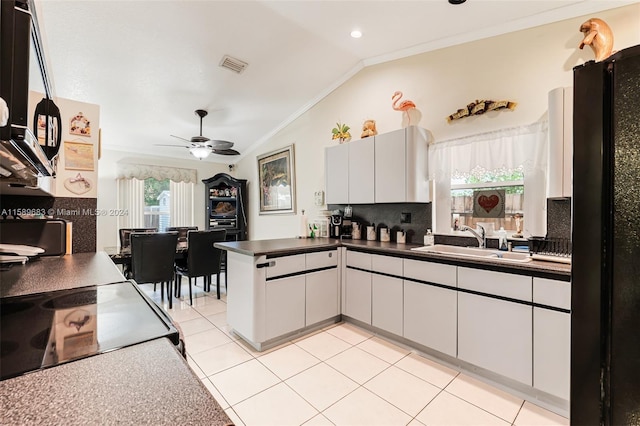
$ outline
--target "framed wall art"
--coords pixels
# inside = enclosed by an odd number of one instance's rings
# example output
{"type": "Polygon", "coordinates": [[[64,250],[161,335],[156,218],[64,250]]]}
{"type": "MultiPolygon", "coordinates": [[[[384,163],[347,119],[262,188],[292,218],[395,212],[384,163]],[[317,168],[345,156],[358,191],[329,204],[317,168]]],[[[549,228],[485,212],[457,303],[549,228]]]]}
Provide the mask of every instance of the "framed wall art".
{"type": "Polygon", "coordinates": [[[70,119],[70,125],[69,134],[90,137],[91,135],[91,129],[90,122],[88,118],[84,116],[82,112],[80,112],[70,119]]]}
{"type": "Polygon", "coordinates": [[[296,205],[295,200],[295,177],[294,154],[294,145],[289,146],[261,155],[257,157],[258,165],[258,172],[260,192],[260,203],[259,214],[282,214],[291,213],[295,214],[296,205]]]}
{"type": "Polygon", "coordinates": [[[93,144],[89,143],[76,142],[64,141],[64,151],[65,169],[70,170],[77,170],[94,171],[94,149],[93,144]]]}

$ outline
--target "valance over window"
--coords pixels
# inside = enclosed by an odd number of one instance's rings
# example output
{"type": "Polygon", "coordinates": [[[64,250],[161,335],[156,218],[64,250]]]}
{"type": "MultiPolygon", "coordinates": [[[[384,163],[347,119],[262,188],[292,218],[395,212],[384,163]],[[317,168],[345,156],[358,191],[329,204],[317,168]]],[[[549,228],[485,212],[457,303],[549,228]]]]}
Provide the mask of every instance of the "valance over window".
{"type": "Polygon", "coordinates": [[[153,178],[159,180],[168,179],[176,183],[180,182],[197,184],[197,174],[195,169],[189,169],[170,167],[151,165],[134,164],[126,163],[117,163],[117,179],[130,179],[134,178],[140,180],[144,180],[148,178],[153,178]]]}

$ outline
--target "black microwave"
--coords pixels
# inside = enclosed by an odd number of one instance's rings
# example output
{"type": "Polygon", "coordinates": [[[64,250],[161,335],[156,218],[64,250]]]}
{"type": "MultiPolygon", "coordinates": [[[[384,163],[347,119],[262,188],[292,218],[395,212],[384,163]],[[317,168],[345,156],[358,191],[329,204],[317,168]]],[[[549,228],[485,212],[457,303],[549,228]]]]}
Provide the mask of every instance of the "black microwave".
{"type": "MultiPolygon", "coordinates": [[[[9,120],[0,127],[0,153],[4,159],[0,173],[1,178],[20,178],[25,173],[21,165],[34,174],[41,176],[53,176],[54,172],[50,161],[52,157],[48,151],[50,144],[48,130],[41,141],[28,127],[28,109],[30,66],[30,55],[33,50],[38,61],[39,74],[42,78],[47,100],[51,98],[49,78],[47,74],[36,16],[32,10],[34,6],[32,0],[2,0],[0,8],[0,97],[8,104],[9,120]]],[[[51,108],[57,110],[52,102],[51,108]]]]}

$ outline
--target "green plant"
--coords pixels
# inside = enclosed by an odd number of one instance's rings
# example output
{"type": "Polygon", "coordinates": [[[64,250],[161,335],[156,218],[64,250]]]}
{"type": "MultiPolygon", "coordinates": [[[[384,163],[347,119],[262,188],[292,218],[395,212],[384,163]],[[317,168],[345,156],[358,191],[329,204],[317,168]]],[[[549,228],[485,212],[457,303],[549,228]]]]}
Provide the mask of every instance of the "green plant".
{"type": "Polygon", "coordinates": [[[351,136],[349,132],[350,128],[350,127],[345,124],[342,124],[340,122],[336,123],[337,127],[333,128],[332,131],[333,136],[332,137],[333,140],[338,139],[342,141],[343,141],[352,137],[351,136]]]}

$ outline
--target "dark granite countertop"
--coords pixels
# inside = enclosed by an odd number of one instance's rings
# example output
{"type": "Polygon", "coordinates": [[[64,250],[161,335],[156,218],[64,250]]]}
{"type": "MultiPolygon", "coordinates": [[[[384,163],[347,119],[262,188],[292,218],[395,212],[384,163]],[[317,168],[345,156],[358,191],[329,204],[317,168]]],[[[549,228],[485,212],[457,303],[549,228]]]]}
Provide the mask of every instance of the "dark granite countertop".
{"type": "Polygon", "coordinates": [[[285,239],[276,239],[248,241],[238,241],[219,243],[215,243],[216,247],[226,250],[231,251],[250,256],[273,255],[282,255],[300,253],[336,248],[340,246],[340,241],[336,239],[322,238],[289,238],[285,239]]]}
{"type": "Polygon", "coordinates": [[[103,251],[96,253],[81,253],[56,257],[45,257],[30,261],[25,264],[14,264],[9,270],[0,272],[0,296],[5,297],[90,286],[99,285],[122,281],[125,279],[117,267],[103,251]]]}
{"type": "Polygon", "coordinates": [[[571,265],[567,264],[534,260],[524,263],[513,263],[497,260],[485,259],[463,258],[453,255],[413,251],[410,249],[422,246],[418,244],[400,244],[393,242],[387,242],[360,240],[340,240],[327,238],[307,239],[288,238],[290,239],[280,239],[215,243],[219,248],[251,256],[279,256],[335,248],[342,246],[357,250],[407,258],[428,260],[462,266],[516,273],[529,273],[535,276],[554,279],[569,280],[571,273],[571,265]]]}
{"type": "Polygon", "coordinates": [[[232,423],[220,406],[167,339],[160,339],[87,358],[0,382],[0,411],[3,424],[83,425],[98,424],[118,424],[227,425],[232,423]]]}
{"type": "MultiPolygon", "coordinates": [[[[5,424],[183,424],[223,425],[232,423],[215,400],[173,346],[169,340],[162,338],[145,343],[89,357],[0,382],[0,423],[5,424]]],[[[0,272],[0,297],[6,297],[100,285],[124,281],[124,277],[105,252],[67,255],[60,257],[47,257],[12,266],[9,270],[0,272]]]]}

